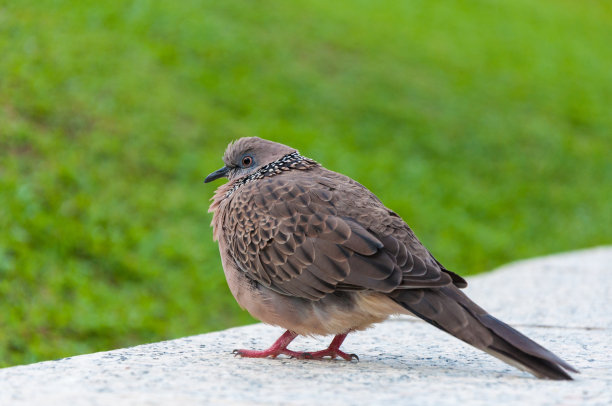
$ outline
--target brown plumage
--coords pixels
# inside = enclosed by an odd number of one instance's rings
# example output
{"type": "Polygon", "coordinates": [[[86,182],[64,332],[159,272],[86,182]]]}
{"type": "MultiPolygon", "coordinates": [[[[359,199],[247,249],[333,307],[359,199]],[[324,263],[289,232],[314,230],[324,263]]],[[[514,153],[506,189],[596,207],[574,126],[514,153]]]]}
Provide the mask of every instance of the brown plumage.
{"type": "Polygon", "coordinates": [[[491,316],[459,290],[467,285],[464,279],[443,267],[420,242],[407,224],[361,184],[343,175],[326,169],[313,160],[303,157],[294,148],[254,137],[240,139],[229,145],[223,158],[225,166],[207,177],[206,182],[227,176],[230,181],[217,189],[210,208],[213,213],[214,238],[218,240],[223,267],[231,291],[240,305],[261,321],[287,329],[286,333],[269,349],[264,351],[236,350],[236,354],[248,357],[274,357],[281,354],[305,358],[340,357],[351,360],[357,356],[340,351],[339,346],[350,331],[361,330],[394,314],[412,314],[466,342],[540,378],[572,379],[565,370],[576,372],[569,364],[512,328],[491,316]],[[296,335],[331,335],[337,335],[328,349],[313,353],[298,353],[286,348],[296,335]]]}

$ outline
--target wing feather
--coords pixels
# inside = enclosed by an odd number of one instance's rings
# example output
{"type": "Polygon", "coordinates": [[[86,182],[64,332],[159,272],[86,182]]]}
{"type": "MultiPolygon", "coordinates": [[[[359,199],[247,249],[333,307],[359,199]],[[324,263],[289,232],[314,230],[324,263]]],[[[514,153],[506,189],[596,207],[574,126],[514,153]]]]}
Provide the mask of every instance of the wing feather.
{"type": "Polygon", "coordinates": [[[348,185],[362,194],[352,194],[325,181],[317,182],[310,179],[280,175],[245,184],[232,195],[230,215],[224,225],[232,257],[250,278],[279,293],[315,300],[342,290],[371,290],[386,292],[397,290],[414,289],[414,300],[421,300],[418,288],[444,286],[453,283],[453,274],[443,268],[420,243],[409,228],[397,215],[385,208],[375,196],[355,182],[348,185]]]}

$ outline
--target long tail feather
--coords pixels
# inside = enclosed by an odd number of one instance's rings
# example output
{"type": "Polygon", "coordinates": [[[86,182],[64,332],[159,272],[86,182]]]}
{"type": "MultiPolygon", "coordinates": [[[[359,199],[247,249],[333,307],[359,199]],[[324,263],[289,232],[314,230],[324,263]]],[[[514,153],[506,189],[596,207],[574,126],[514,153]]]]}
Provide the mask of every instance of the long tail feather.
{"type": "Polygon", "coordinates": [[[538,377],[556,380],[570,380],[573,378],[565,371],[578,372],[575,368],[548,350],[506,324],[490,315],[472,301],[462,292],[453,286],[438,289],[398,290],[389,295],[411,313],[444,331],[518,368],[529,372],[538,377]]]}

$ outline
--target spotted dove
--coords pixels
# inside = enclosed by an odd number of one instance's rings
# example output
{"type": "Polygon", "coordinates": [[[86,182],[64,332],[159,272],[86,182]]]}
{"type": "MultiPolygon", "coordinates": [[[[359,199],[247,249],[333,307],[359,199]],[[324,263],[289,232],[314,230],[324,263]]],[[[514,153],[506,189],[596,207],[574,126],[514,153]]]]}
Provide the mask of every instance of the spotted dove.
{"type": "Polygon", "coordinates": [[[267,351],[235,350],[235,354],[245,357],[275,357],[281,354],[299,358],[341,357],[348,360],[358,358],[339,349],[348,332],[364,329],[395,314],[413,315],[481,350],[538,377],[560,380],[573,378],[565,371],[578,371],[554,354],[494,317],[470,300],[460,289],[467,286],[466,281],[440,264],[422,244],[400,216],[383,205],[373,193],[351,178],[326,169],[314,160],[304,157],[294,148],[255,137],[240,139],[229,145],[223,157],[225,166],[209,175],[205,183],[226,176],[230,181],[216,189],[211,207],[214,240],[218,240],[221,259],[228,285],[237,302],[254,317],[268,324],[279,326],[287,330],[267,351]],[[310,353],[292,351],[286,347],[297,335],[336,335],[327,349],[310,353]]]}

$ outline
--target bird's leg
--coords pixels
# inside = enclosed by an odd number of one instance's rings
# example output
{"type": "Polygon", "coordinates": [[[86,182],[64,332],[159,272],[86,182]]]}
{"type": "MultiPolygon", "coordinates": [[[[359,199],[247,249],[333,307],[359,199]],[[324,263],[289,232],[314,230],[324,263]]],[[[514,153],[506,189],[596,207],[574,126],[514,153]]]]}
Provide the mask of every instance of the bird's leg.
{"type": "Polygon", "coordinates": [[[271,347],[264,351],[253,350],[237,349],[233,351],[233,354],[249,358],[263,358],[270,357],[275,358],[279,355],[284,354],[292,357],[303,358],[303,353],[291,351],[287,347],[298,335],[288,329],[271,347]]]}
{"type": "Polygon", "coordinates": [[[320,360],[326,357],[335,358],[340,357],[348,361],[355,360],[360,360],[356,354],[347,354],[339,349],[348,333],[336,335],[330,344],[327,349],[315,352],[300,352],[287,349],[287,347],[298,335],[288,329],[271,347],[264,351],[239,349],[234,350],[233,354],[243,357],[250,358],[263,358],[270,357],[275,358],[279,355],[284,354],[293,358],[304,359],[316,359],[320,360]]]}
{"type": "Polygon", "coordinates": [[[312,359],[322,359],[325,357],[329,357],[333,359],[337,357],[340,357],[346,360],[346,361],[359,360],[359,357],[355,354],[348,354],[344,352],[339,349],[346,337],[348,333],[336,335],[330,344],[327,349],[315,352],[309,353],[304,353],[307,355],[303,358],[312,359]]]}

